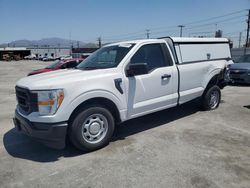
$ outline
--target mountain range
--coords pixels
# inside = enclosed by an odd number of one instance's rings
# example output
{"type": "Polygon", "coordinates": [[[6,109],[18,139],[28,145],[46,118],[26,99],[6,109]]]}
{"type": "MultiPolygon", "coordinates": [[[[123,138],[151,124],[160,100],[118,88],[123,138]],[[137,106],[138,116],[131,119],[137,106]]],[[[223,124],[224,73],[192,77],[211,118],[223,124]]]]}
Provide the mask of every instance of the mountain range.
{"type": "Polygon", "coordinates": [[[37,46],[42,47],[71,47],[73,44],[73,47],[80,47],[93,48],[97,47],[97,45],[93,43],[86,43],[79,41],[75,40],[71,40],[60,38],[55,37],[51,38],[46,38],[39,40],[16,40],[9,43],[6,43],[0,44],[0,47],[33,47],[37,46]]]}

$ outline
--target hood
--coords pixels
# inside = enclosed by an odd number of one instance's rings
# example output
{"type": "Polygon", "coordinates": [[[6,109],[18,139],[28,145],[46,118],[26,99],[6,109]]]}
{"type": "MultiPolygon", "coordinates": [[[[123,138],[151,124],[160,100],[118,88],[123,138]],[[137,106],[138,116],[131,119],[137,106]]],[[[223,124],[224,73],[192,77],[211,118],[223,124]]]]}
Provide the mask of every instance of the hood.
{"type": "Polygon", "coordinates": [[[250,63],[234,63],[236,64],[232,64],[230,65],[230,69],[246,69],[250,70],[250,63]]]}
{"type": "Polygon", "coordinates": [[[42,90],[51,89],[64,88],[67,84],[71,86],[75,84],[82,83],[87,80],[87,81],[94,78],[97,79],[100,77],[101,80],[105,75],[103,74],[109,75],[114,73],[109,73],[108,69],[87,70],[71,69],[63,69],[61,70],[53,71],[26,77],[19,80],[16,85],[22,87],[27,88],[31,90],[42,90]]]}

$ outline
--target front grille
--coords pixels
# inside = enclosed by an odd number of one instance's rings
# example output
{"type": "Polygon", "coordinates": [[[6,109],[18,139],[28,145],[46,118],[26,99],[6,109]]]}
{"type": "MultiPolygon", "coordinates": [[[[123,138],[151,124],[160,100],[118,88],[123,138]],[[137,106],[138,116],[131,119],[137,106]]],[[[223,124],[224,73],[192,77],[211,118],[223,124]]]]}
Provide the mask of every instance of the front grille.
{"type": "Polygon", "coordinates": [[[37,94],[35,93],[31,93],[30,90],[16,86],[16,96],[18,104],[20,108],[24,114],[31,114],[29,113],[34,112],[38,111],[37,98],[37,94]]]}
{"type": "Polygon", "coordinates": [[[244,79],[242,78],[232,78],[233,81],[244,81],[244,79]]]}

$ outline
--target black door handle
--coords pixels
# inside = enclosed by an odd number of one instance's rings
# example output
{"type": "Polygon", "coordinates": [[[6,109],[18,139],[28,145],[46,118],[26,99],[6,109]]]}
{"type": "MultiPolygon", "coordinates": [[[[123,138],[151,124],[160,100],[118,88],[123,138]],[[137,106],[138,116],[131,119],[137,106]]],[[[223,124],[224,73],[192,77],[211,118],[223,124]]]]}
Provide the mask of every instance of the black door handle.
{"type": "Polygon", "coordinates": [[[160,77],[164,80],[165,80],[171,77],[172,76],[168,74],[164,74],[164,75],[160,77]]]}

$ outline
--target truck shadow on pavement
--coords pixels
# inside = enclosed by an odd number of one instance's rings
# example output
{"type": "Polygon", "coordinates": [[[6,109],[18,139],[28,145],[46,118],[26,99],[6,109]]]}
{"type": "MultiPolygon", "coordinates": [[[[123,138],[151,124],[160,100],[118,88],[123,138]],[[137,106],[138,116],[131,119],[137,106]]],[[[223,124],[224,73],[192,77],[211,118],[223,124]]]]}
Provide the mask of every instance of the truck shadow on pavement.
{"type": "Polygon", "coordinates": [[[250,105],[246,105],[243,107],[250,109],[250,105]]]}
{"type": "MultiPolygon", "coordinates": [[[[30,138],[15,131],[14,128],[5,133],[3,140],[3,143],[6,150],[12,157],[18,158],[25,159],[38,162],[53,162],[58,160],[62,157],[72,157],[85,154],[87,154],[76,149],[68,142],[64,150],[57,150],[49,148],[30,138]]],[[[168,123],[179,119],[195,113],[200,111],[199,104],[197,101],[192,101],[183,105],[158,112],[148,115],[131,120],[123,123],[117,126],[113,137],[111,143],[119,140],[123,140],[127,137],[159,126],[162,126],[168,123]]]]}

